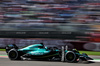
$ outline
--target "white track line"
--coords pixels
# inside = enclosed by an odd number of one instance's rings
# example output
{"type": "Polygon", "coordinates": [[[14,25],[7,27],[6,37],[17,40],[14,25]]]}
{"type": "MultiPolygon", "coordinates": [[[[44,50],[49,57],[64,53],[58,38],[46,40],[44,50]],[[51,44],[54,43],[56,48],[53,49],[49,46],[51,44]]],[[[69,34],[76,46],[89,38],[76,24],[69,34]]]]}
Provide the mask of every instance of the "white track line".
{"type": "Polygon", "coordinates": [[[96,62],[100,62],[100,60],[89,60],[87,61],[96,62]]]}
{"type": "Polygon", "coordinates": [[[0,58],[8,58],[8,56],[0,56],[0,58]]]}

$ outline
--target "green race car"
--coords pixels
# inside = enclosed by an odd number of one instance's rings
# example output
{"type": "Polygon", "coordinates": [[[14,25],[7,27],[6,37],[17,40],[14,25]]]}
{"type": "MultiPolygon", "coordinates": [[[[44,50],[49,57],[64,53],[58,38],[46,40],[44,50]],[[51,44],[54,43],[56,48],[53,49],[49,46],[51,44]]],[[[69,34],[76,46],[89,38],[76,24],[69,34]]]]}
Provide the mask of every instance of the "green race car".
{"type": "Polygon", "coordinates": [[[24,59],[22,60],[29,59],[36,59],[41,60],[39,59],[44,60],[54,60],[52,61],[56,60],[60,61],[73,62],[79,62],[79,59],[83,60],[81,61],[94,60],[91,58],[86,54],[85,53],[81,54],[76,50],[75,49],[69,50],[66,49],[68,48],[62,47],[62,49],[58,49],[57,47],[46,47],[42,44],[36,44],[30,45],[24,48],[19,49],[15,44],[11,44],[13,45],[7,45],[6,48],[6,52],[9,58],[9,59],[14,60],[19,60],[24,59]]]}

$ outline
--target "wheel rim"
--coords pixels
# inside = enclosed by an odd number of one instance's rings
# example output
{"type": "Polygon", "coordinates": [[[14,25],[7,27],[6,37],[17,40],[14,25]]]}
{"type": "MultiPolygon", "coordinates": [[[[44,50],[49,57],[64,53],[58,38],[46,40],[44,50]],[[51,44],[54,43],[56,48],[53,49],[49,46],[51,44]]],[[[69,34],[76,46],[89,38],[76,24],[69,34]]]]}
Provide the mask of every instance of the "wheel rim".
{"type": "Polygon", "coordinates": [[[17,57],[17,53],[15,51],[11,51],[9,54],[9,58],[14,59],[18,58],[17,57]]]}
{"type": "Polygon", "coordinates": [[[76,57],[74,53],[70,52],[66,54],[66,60],[69,62],[73,62],[74,61],[76,57]]]}

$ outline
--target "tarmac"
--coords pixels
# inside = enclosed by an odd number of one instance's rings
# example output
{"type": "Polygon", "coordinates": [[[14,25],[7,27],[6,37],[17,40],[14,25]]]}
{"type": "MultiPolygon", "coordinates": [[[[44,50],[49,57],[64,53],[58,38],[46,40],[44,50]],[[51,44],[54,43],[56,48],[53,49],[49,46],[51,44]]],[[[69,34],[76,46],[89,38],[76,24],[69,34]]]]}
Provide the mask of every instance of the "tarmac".
{"type": "MultiPolygon", "coordinates": [[[[58,61],[36,61],[37,60],[23,61],[22,60],[20,61],[20,60],[17,60],[17,61],[12,61],[8,58],[7,54],[5,52],[2,51],[0,51],[0,66],[100,66],[100,62],[96,62],[94,63],[94,62],[93,63],[89,63],[89,62],[81,62],[81,63],[67,63],[67,62],[61,62],[60,61],[58,62],[58,61]]],[[[96,61],[100,61],[100,56],[91,56],[93,59],[96,59],[96,61]],[[98,59],[98,60],[97,59],[98,59]]]]}

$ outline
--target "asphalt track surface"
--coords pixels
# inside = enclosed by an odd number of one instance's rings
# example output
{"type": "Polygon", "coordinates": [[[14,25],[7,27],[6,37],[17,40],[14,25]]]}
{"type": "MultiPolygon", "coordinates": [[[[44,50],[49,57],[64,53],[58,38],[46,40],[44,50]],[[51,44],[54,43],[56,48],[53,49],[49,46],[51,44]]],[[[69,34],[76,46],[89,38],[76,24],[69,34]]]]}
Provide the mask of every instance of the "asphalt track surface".
{"type": "MultiPolygon", "coordinates": [[[[65,62],[51,61],[34,61],[36,60],[28,61],[12,61],[8,59],[10,58],[7,57],[5,52],[1,52],[0,50],[0,66],[100,66],[100,62],[90,63],[85,62],[79,63],[69,63],[65,62]]],[[[96,59],[100,59],[100,56],[91,56],[91,57],[96,59]]]]}

